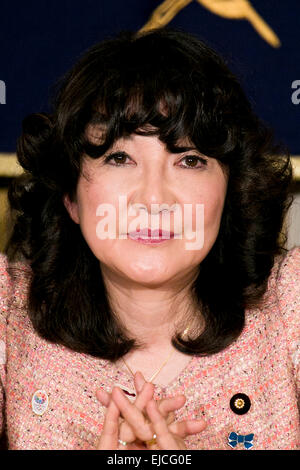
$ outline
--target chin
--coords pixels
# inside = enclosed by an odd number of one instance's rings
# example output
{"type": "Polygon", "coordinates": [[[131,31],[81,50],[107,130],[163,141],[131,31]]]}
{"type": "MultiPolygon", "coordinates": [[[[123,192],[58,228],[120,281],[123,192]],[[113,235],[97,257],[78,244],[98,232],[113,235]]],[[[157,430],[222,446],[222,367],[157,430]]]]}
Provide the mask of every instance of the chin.
{"type": "Polygon", "coordinates": [[[151,278],[149,277],[141,277],[143,276],[136,277],[132,276],[128,276],[131,282],[133,282],[140,285],[141,286],[155,289],[161,287],[161,286],[169,283],[170,279],[171,278],[164,278],[156,276],[151,278]]]}
{"type": "Polygon", "coordinates": [[[157,263],[153,264],[146,264],[145,260],[141,260],[134,263],[130,262],[118,266],[118,272],[128,279],[139,284],[155,287],[170,281],[175,274],[176,273],[170,272],[170,267],[166,264],[158,266],[157,263]]]}
{"type": "Polygon", "coordinates": [[[145,269],[138,267],[134,267],[128,270],[124,270],[124,274],[129,278],[138,283],[143,284],[156,285],[160,285],[164,283],[169,281],[172,277],[169,272],[162,272],[154,268],[153,269],[149,268],[145,269]]]}

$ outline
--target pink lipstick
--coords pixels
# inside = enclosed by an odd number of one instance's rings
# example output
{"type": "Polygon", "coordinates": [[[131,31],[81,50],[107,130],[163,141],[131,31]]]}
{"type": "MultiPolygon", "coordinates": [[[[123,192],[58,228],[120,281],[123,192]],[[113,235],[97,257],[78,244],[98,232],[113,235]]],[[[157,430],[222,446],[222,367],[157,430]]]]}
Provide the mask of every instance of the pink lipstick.
{"type": "Polygon", "coordinates": [[[159,229],[152,230],[149,228],[145,229],[128,233],[129,238],[135,241],[146,244],[159,244],[171,239],[174,238],[174,232],[171,232],[159,229]]]}

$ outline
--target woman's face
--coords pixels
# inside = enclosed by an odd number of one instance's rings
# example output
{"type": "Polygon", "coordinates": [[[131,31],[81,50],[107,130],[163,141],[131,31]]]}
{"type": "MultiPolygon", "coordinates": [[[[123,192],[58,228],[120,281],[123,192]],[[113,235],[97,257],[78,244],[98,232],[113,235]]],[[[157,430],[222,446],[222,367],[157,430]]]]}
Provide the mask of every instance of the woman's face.
{"type": "MultiPolygon", "coordinates": [[[[180,280],[198,271],[198,266],[210,251],[217,237],[227,188],[227,177],[217,160],[204,156],[194,149],[174,154],[170,153],[157,136],[144,136],[133,134],[129,137],[119,139],[103,157],[95,159],[85,156],[83,163],[83,170],[78,182],[76,200],[72,202],[65,198],[65,204],[73,221],[79,224],[83,235],[91,250],[100,262],[101,268],[113,274],[144,285],[155,286],[167,282],[180,280]],[[161,242],[156,235],[156,241],[150,243],[151,233],[149,231],[147,240],[138,241],[139,234],[127,235],[133,230],[139,231],[138,219],[142,224],[142,228],[163,229],[181,235],[181,239],[172,237],[161,242]],[[112,238],[101,239],[103,231],[109,232],[112,238]],[[196,232],[195,238],[186,238],[192,234],[196,232]],[[135,212],[130,212],[129,208],[136,208],[135,212]],[[123,233],[128,238],[120,238],[123,233]]],[[[101,139],[100,131],[90,128],[87,135],[95,144],[101,139]]],[[[192,147],[191,143],[184,141],[179,145],[192,147]]]]}

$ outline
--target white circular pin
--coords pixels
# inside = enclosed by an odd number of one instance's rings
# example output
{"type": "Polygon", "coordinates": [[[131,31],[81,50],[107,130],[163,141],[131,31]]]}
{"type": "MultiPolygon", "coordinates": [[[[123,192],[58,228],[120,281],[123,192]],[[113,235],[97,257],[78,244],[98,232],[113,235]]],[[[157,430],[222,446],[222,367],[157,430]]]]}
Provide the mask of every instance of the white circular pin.
{"type": "Polygon", "coordinates": [[[49,401],[48,396],[46,392],[42,390],[38,390],[33,394],[32,401],[32,411],[38,415],[41,415],[47,410],[49,401]]]}

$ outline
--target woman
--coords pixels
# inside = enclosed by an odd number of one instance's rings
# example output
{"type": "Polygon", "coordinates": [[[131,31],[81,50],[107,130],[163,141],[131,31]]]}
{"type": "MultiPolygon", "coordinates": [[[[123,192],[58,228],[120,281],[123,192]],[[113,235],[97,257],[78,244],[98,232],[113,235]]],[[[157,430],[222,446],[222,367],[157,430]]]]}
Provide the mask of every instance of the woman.
{"type": "Polygon", "coordinates": [[[9,189],[9,201],[13,210],[14,224],[5,255],[1,255],[2,407],[5,415],[9,449],[300,449],[299,417],[297,407],[297,366],[299,362],[299,273],[300,249],[286,250],[281,232],[285,214],[291,202],[291,166],[289,158],[274,144],[270,130],[256,117],[240,85],[219,56],[196,37],[182,31],[160,29],[142,34],[126,32],[97,44],[85,53],[61,82],[51,115],[35,114],[25,119],[17,150],[18,158],[25,171],[9,189]]]}

